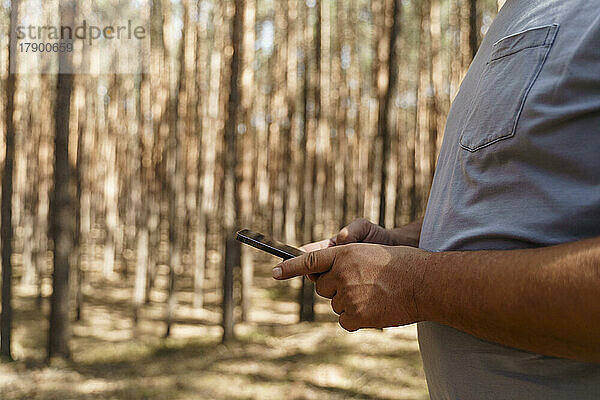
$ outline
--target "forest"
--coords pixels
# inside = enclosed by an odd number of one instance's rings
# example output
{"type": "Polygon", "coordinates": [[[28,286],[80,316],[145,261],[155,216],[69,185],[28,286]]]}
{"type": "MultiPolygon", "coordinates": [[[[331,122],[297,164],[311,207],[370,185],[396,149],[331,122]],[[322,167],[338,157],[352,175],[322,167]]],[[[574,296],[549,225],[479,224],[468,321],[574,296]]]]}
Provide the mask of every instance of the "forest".
{"type": "Polygon", "coordinates": [[[0,75],[2,295],[0,393],[1,398],[278,398],[291,389],[291,398],[425,398],[426,390],[413,331],[371,331],[342,337],[339,343],[320,340],[322,333],[341,335],[327,304],[318,298],[308,278],[273,283],[267,277],[277,260],[235,241],[235,231],[246,227],[295,246],[330,237],[355,218],[363,217],[386,227],[405,225],[424,213],[448,110],[482,38],[503,2],[497,0],[97,0],[93,11],[87,2],[56,0],[8,0],[0,4],[0,75]],[[93,45],[46,55],[51,69],[34,72],[30,55],[17,46],[15,26],[34,17],[69,25],[79,24],[98,10],[119,22],[133,9],[147,14],[149,46],[138,54],[134,70],[122,71],[111,64],[111,56],[93,45]],[[230,361],[239,368],[296,337],[318,355],[288,354],[288,367],[326,363],[337,375],[324,383],[313,377],[272,378],[261,365],[257,374],[241,373],[254,384],[250,392],[232,395],[228,378],[243,384],[236,372],[229,378],[211,363],[230,361]],[[377,368],[354,366],[350,373],[325,354],[341,351],[343,340],[371,344],[374,359],[398,354],[407,375],[406,391],[363,391],[344,381],[348,374],[378,374],[377,368]],[[192,373],[215,378],[198,386],[167,374],[189,357],[207,365],[192,373]],[[165,370],[165,383],[147,383],[154,374],[136,365],[144,360],[165,370]],[[125,376],[116,387],[108,383],[117,374],[125,376]],[[95,63],[103,66],[82,70],[82,65],[95,63]]]}

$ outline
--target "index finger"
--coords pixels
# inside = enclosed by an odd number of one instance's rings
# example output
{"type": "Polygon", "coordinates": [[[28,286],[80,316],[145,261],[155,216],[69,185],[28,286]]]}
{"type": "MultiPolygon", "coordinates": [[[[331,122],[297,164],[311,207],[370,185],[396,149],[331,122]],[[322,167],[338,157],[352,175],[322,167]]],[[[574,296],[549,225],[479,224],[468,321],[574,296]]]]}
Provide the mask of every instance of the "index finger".
{"type": "Polygon", "coordinates": [[[335,247],[328,248],[312,252],[306,253],[302,255],[285,261],[276,266],[273,270],[273,278],[280,280],[292,278],[292,277],[325,272],[332,268],[336,254],[339,249],[335,247]]]}

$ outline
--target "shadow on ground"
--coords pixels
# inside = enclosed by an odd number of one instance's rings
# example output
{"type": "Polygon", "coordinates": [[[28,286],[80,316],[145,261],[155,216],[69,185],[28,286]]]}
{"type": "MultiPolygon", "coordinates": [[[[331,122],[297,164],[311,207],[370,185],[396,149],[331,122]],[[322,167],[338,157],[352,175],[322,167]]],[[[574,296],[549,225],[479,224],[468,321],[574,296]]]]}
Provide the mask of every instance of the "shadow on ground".
{"type": "Polygon", "coordinates": [[[317,305],[318,323],[295,323],[293,287],[283,288],[265,277],[258,279],[253,299],[254,307],[248,323],[237,324],[237,341],[226,345],[219,342],[221,334],[217,303],[208,304],[204,311],[192,310],[182,297],[172,337],[164,340],[163,303],[153,302],[145,307],[140,324],[136,327],[132,322],[131,289],[115,282],[87,288],[83,321],[74,323],[72,343],[73,361],[65,364],[48,366],[44,360],[47,331],[47,304],[37,310],[34,296],[22,294],[17,289],[15,332],[15,362],[0,364],[0,398],[8,400],[25,399],[315,399],[427,399],[427,392],[414,327],[381,331],[367,330],[351,334],[344,331],[337,325],[327,303],[321,302],[317,305]]]}

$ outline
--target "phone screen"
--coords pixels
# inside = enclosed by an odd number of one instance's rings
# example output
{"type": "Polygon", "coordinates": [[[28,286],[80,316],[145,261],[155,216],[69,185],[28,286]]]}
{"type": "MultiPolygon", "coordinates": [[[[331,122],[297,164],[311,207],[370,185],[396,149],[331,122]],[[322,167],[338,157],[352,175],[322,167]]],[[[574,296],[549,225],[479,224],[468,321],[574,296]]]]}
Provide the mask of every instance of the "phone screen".
{"type": "Polygon", "coordinates": [[[305,252],[294,247],[281,243],[269,238],[264,235],[247,229],[244,229],[237,232],[236,239],[239,241],[276,256],[285,259],[290,259],[301,255],[305,252]]]}

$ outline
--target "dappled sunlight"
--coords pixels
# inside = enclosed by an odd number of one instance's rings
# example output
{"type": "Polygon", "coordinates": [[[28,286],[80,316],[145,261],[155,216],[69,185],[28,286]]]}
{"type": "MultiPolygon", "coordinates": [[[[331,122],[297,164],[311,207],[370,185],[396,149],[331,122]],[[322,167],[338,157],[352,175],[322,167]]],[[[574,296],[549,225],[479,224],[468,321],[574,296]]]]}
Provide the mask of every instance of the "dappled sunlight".
{"type": "MultiPolygon", "coordinates": [[[[499,4],[496,0],[455,1],[192,0],[137,0],[130,2],[55,0],[11,0],[0,3],[0,19],[8,36],[0,50],[3,92],[0,97],[2,176],[2,227],[3,277],[2,355],[17,361],[0,364],[0,399],[339,399],[356,398],[413,399],[428,398],[414,327],[346,333],[328,301],[315,295],[314,284],[303,277],[280,283],[271,279],[272,268],[282,260],[234,241],[238,229],[250,228],[295,247],[314,240],[329,240],[343,225],[362,217],[391,229],[419,219],[425,211],[448,110],[484,31],[488,28],[499,4]],[[124,26],[114,19],[130,15],[140,19],[126,28],[145,31],[135,42],[139,53],[103,50],[102,44],[85,46],[81,36],[59,37],[55,43],[29,43],[35,30],[75,31],[82,23],[103,37],[98,41],[126,51],[110,36],[124,26]]],[[[374,285],[358,291],[371,299],[382,295],[374,285]]],[[[382,263],[391,262],[389,253],[376,254],[382,263]]]]}
{"type": "Polygon", "coordinates": [[[20,354],[16,363],[0,365],[0,392],[2,399],[97,399],[164,399],[324,399],[370,398],[389,399],[426,399],[427,395],[414,326],[349,333],[337,325],[337,319],[324,299],[317,300],[317,323],[297,323],[297,303],[288,300],[296,289],[271,279],[265,275],[269,268],[265,265],[257,276],[252,299],[253,307],[249,322],[241,322],[236,325],[237,341],[226,345],[220,343],[222,331],[218,313],[209,310],[214,304],[208,303],[206,309],[196,310],[185,304],[179,308],[170,338],[164,340],[163,305],[151,302],[144,308],[143,317],[135,329],[132,322],[126,292],[117,282],[98,288],[91,286],[87,288],[83,320],[73,324],[72,354],[74,362],[48,368],[43,361],[43,348],[46,340],[44,314],[36,311],[35,298],[30,293],[17,292],[16,307],[15,354],[20,354]]]}

